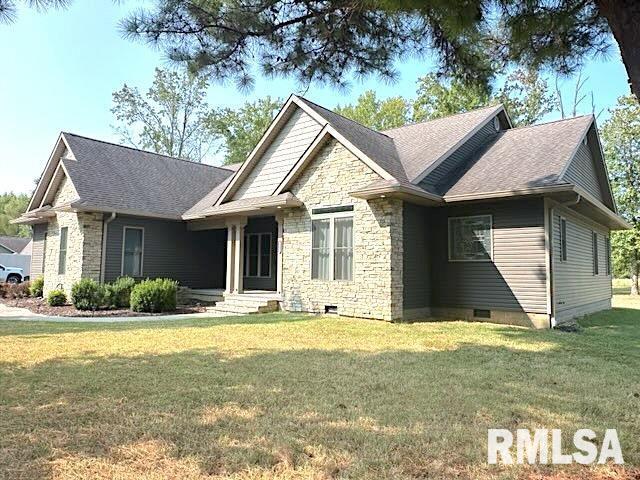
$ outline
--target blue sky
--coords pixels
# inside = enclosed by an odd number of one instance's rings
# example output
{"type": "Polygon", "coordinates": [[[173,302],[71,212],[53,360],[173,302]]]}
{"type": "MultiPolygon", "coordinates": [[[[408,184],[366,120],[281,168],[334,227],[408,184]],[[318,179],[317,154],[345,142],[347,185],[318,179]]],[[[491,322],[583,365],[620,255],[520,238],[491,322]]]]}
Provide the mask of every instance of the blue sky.
{"type": "MultiPolygon", "coordinates": [[[[34,178],[39,175],[61,130],[112,141],[120,140],[112,131],[111,94],[125,83],[146,90],[150,84],[155,66],[168,66],[163,54],[143,44],[123,39],[118,28],[118,21],[139,4],[132,2],[116,3],[76,1],[69,9],[44,13],[22,8],[16,22],[9,25],[0,24],[0,56],[3,66],[0,82],[0,143],[4,152],[0,164],[0,191],[31,192],[34,178]]],[[[304,95],[329,108],[352,101],[365,90],[374,88],[382,98],[395,95],[414,96],[417,78],[431,71],[433,67],[426,61],[409,59],[397,65],[401,77],[392,85],[371,78],[361,82],[353,82],[349,91],[341,92],[331,88],[312,86],[304,95]]],[[[594,91],[597,110],[614,106],[617,96],[628,94],[625,71],[617,51],[613,49],[610,58],[590,61],[582,73],[590,78],[585,89],[594,91]]],[[[249,92],[239,92],[231,85],[212,85],[208,98],[212,105],[233,106],[267,95],[286,97],[291,93],[300,91],[291,79],[258,79],[254,89],[249,92]]],[[[566,97],[573,86],[572,79],[562,82],[566,97]]],[[[590,101],[585,101],[582,113],[590,113],[590,101]]],[[[600,124],[606,116],[606,111],[599,119],[600,124]]],[[[215,157],[210,163],[218,163],[215,157]]]]}

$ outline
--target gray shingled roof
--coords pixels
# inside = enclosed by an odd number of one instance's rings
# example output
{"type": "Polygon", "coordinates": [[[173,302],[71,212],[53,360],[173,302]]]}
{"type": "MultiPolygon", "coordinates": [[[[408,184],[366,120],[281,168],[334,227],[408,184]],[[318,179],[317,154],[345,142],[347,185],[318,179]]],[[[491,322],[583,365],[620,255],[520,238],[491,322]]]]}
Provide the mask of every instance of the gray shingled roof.
{"type": "Polygon", "coordinates": [[[500,133],[495,140],[476,153],[465,166],[448,179],[447,183],[439,186],[438,193],[448,196],[513,190],[562,184],[559,176],[572,157],[593,120],[593,116],[582,116],[543,124],[506,130],[500,133]]]}
{"type": "Polygon", "coordinates": [[[16,253],[20,253],[30,242],[31,238],[20,237],[12,236],[0,236],[0,245],[1,245],[16,253]]]}
{"type": "Polygon", "coordinates": [[[467,112],[387,130],[382,132],[393,139],[398,156],[408,179],[413,182],[428,168],[448,153],[474,131],[496,115],[502,109],[502,105],[496,105],[467,112]]]}
{"type": "Polygon", "coordinates": [[[201,200],[222,182],[233,174],[233,170],[188,161],[84,137],[69,133],[62,133],[74,155],[76,160],[63,159],[64,166],[68,172],[84,207],[125,212],[143,212],[149,215],[170,218],[180,218],[182,214],[201,200]]]}

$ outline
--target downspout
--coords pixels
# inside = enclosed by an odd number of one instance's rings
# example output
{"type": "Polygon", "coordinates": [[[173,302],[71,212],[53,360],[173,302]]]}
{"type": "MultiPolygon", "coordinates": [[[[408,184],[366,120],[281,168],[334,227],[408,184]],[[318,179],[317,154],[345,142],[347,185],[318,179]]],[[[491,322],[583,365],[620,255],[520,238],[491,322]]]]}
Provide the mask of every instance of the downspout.
{"type": "Polygon", "coordinates": [[[110,216],[106,218],[103,222],[102,239],[101,260],[100,275],[100,282],[104,284],[105,276],[106,253],[107,239],[108,226],[116,217],[116,212],[112,212],[110,216]]]}
{"type": "MultiPolygon", "coordinates": [[[[551,216],[549,224],[550,230],[549,234],[550,238],[550,266],[549,264],[551,279],[551,308],[552,310],[550,320],[550,328],[554,328],[556,326],[555,313],[554,288],[553,263],[554,263],[553,254],[553,236],[552,236],[554,221],[554,208],[551,208],[549,212],[551,216]]],[[[581,194],[577,194],[577,197],[575,199],[565,202],[557,204],[562,207],[568,207],[576,205],[581,201],[581,194]]]]}

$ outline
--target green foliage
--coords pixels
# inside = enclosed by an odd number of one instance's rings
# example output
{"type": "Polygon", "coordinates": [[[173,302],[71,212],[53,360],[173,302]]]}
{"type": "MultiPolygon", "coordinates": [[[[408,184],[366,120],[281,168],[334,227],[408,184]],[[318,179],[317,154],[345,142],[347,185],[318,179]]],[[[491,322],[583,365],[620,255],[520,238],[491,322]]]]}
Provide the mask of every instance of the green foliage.
{"type": "Polygon", "coordinates": [[[105,295],[105,287],[92,279],[84,278],[74,284],[71,290],[71,300],[73,305],[79,310],[96,310],[104,305],[105,295]]]}
{"type": "Polygon", "coordinates": [[[132,290],[130,300],[132,310],[138,312],[159,312],[172,311],[176,309],[177,295],[177,282],[169,279],[155,279],[151,280],[147,279],[136,285],[132,290]]]}
{"type": "Polygon", "coordinates": [[[135,281],[132,277],[119,277],[117,280],[110,284],[105,285],[106,291],[106,303],[109,307],[116,308],[130,308],[130,301],[131,293],[135,285],[135,281]]]}
{"type": "Polygon", "coordinates": [[[363,125],[379,131],[402,126],[409,122],[410,102],[400,96],[392,97],[382,100],[378,99],[376,93],[372,90],[368,90],[358,97],[356,103],[343,106],[338,106],[334,111],[363,125]]]}
{"type": "Polygon", "coordinates": [[[632,279],[632,292],[637,294],[639,289],[640,265],[640,104],[634,96],[619,97],[617,106],[610,111],[611,115],[602,127],[602,137],[609,174],[619,213],[624,218],[632,225],[633,229],[629,231],[615,233],[612,237],[614,268],[617,272],[626,271],[628,276],[632,279]]]}
{"type": "Polygon", "coordinates": [[[539,121],[547,114],[553,112],[556,108],[555,100],[550,93],[547,82],[534,70],[528,70],[518,69],[508,75],[503,86],[495,95],[495,99],[504,104],[514,127],[531,125],[539,121]]]}
{"type": "Polygon", "coordinates": [[[40,276],[30,282],[30,295],[33,297],[40,298],[43,296],[44,278],[40,276]]]}
{"type": "Polygon", "coordinates": [[[416,122],[438,118],[468,111],[489,105],[492,101],[489,88],[476,84],[467,84],[460,80],[444,80],[432,73],[419,79],[418,83],[417,96],[413,104],[413,121],[416,122]]]}
{"type": "Polygon", "coordinates": [[[282,105],[282,100],[278,98],[273,99],[268,96],[253,102],[247,102],[241,107],[236,109],[226,108],[214,110],[208,117],[207,127],[219,138],[223,139],[223,145],[221,149],[225,155],[223,163],[228,164],[243,162],[259,141],[282,105]]]}
{"type": "Polygon", "coordinates": [[[207,119],[210,112],[206,99],[208,83],[204,77],[186,72],[182,73],[166,70],[156,69],[153,84],[144,96],[137,89],[124,85],[120,90],[113,93],[113,106],[111,110],[119,124],[116,129],[123,141],[139,148],[151,150],[158,153],[200,162],[209,153],[215,137],[207,125],[207,119]]]}
{"type": "Polygon", "coordinates": [[[67,298],[65,292],[59,289],[49,291],[47,298],[47,304],[50,306],[62,306],[67,303],[67,298]]]}
{"type": "Polygon", "coordinates": [[[29,196],[25,194],[4,193],[0,195],[0,235],[17,236],[28,237],[31,235],[30,228],[24,225],[14,225],[9,222],[18,217],[25,212],[29,202],[29,196]]]}

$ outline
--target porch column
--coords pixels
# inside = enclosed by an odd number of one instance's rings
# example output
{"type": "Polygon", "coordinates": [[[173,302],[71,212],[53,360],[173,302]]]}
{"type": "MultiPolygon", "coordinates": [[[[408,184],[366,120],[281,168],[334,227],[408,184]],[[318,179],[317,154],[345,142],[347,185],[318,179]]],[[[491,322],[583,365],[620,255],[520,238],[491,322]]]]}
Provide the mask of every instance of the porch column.
{"type": "Polygon", "coordinates": [[[235,229],[233,224],[227,224],[227,240],[226,263],[226,278],[225,293],[232,293],[234,290],[234,282],[235,278],[234,273],[234,229],[235,229]]]}
{"type": "Polygon", "coordinates": [[[275,219],[277,223],[277,269],[276,267],[277,274],[276,289],[277,293],[282,294],[283,292],[283,234],[283,227],[284,215],[281,211],[275,215],[275,219]]]}
{"type": "Polygon", "coordinates": [[[235,231],[234,274],[235,279],[234,283],[235,289],[235,293],[239,294],[243,293],[243,284],[244,262],[244,232],[246,221],[242,223],[236,223],[235,227],[235,231]]]}

